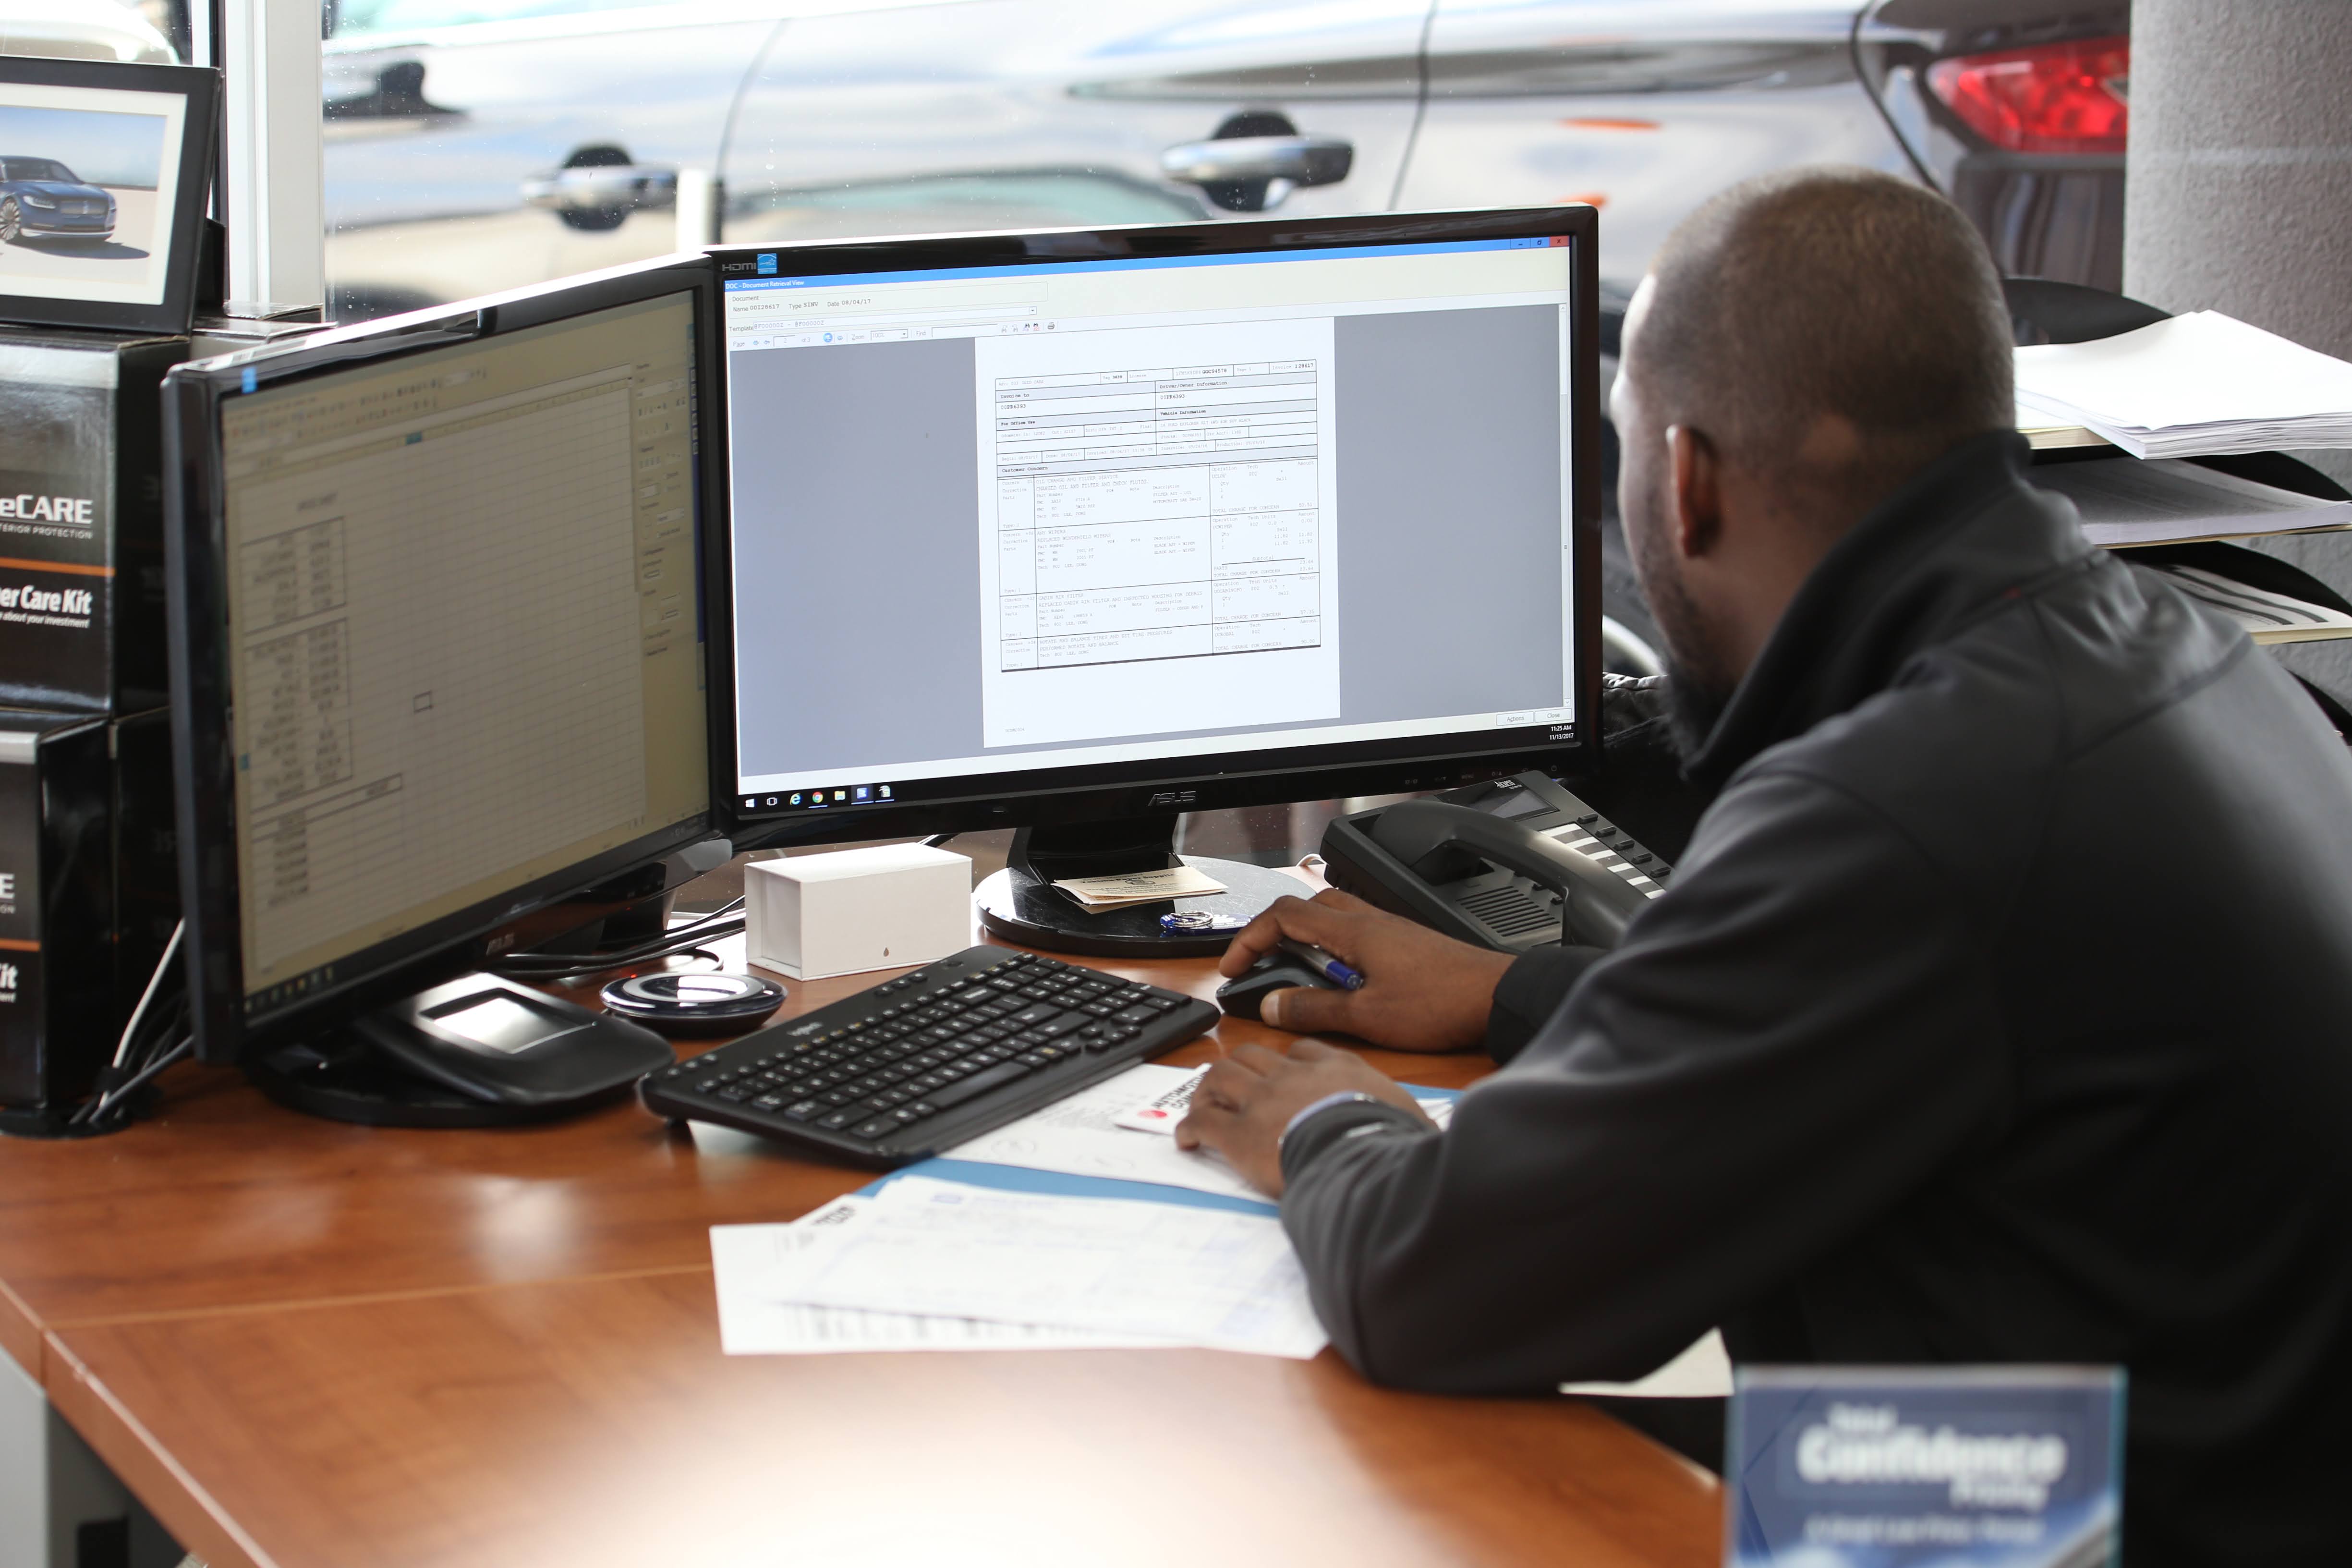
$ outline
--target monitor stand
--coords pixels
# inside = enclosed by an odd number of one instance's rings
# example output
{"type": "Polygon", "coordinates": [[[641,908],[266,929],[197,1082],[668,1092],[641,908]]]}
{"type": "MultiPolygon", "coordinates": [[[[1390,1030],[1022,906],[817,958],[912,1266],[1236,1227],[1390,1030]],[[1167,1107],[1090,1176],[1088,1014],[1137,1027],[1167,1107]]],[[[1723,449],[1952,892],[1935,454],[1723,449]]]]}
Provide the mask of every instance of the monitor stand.
{"type": "Polygon", "coordinates": [[[1174,911],[1202,910],[1246,921],[1284,895],[1305,896],[1311,890],[1297,877],[1234,860],[1178,855],[1175,848],[1175,815],[1019,829],[1006,868],[985,879],[974,896],[984,930],[1007,941],[1036,949],[1102,957],[1148,959],[1202,957],[1221,955],[1232,940],[1233,930],[1173,934],[1161,930],[1160,916],[1174,911]],[[1168,868],[1188,864],[1225,887],[1223,894],[1136,905],[1102,913],[1088,913],[1074,898],[1051,885],[1060,879],[1168,868]]]}
{"type": "Polygon", "coordinates": [[[446,1128],[498,1126],[553,1119],[620,1096],[641,1077],[675,1062],[675,1050],[660,1037],[627,1020],[597,1013],[502,977],[474,973],[378,1008],[316,1038],[277,1047],[247,1062],[248,1075],[266,1094],[293,1109],[328,1119],[368,1125],[446,1128]]]}

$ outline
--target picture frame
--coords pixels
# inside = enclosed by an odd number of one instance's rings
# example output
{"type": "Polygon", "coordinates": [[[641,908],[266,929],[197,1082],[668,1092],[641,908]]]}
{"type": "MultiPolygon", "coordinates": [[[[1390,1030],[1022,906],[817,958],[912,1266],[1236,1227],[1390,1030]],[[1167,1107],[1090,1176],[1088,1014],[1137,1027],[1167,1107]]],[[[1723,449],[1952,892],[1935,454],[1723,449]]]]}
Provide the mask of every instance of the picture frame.
{"type": "Polygon", "coordinates": [[[0,322],[184,333],[191,324],[218,127],[219,73],[207,68],[0,56],[0,322]]]}

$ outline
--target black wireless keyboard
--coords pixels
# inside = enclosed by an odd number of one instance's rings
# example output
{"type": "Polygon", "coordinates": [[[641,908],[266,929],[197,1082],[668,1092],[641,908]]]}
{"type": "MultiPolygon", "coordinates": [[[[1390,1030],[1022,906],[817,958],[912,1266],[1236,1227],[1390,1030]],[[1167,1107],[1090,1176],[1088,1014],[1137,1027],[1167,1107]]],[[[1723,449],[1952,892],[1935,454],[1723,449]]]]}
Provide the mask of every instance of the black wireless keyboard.
{"type": "Polygon", "coordinates": [[[769,1135],[807,1150],[883,1169],[907,1163],[988,1131],[1205,1032],[1220,1016],[1212,1004],[1082,967],[993,946],[979,946],[651,1075],[638,1085],[642,1103],[663,1117],[709,1121],[769,1135]]]}

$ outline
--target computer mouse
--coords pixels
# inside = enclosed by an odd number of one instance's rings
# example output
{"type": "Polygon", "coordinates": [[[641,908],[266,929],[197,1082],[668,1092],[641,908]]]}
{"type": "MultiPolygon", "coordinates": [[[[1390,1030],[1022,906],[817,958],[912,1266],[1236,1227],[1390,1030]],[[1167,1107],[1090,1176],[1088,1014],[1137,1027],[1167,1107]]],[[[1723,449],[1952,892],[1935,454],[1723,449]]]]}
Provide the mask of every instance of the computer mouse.
{"type": "Polygon", "coordinates": [[[1332,982],[1287,953],[1274,953],[1263,958],[1242,975],[1226,982],[1215,994],[1216,1002],[1226,1015],[1258,1020],[1264,996],[1277,990],[1297,987],[1339,989],[1332,982]]]}

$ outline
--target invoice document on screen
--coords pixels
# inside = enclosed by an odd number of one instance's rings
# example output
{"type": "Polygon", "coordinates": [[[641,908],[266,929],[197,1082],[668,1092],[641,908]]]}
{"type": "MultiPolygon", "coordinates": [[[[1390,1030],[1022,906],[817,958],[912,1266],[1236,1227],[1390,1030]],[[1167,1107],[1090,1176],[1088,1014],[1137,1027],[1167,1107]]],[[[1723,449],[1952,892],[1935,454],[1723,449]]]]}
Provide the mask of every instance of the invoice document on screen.
{"type": "Polygon", "coordinates": [[[1194,730],[1276,726],[1339,718],[1339,537],[1331,318],[1112,328],[976,339],[982,722],[986,746],[1019,746],[1194,730]]]}

